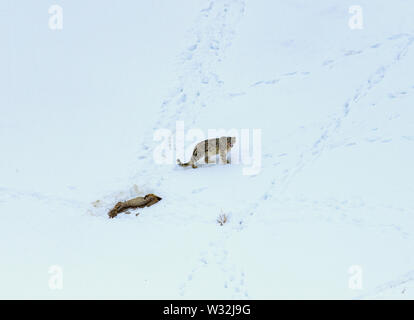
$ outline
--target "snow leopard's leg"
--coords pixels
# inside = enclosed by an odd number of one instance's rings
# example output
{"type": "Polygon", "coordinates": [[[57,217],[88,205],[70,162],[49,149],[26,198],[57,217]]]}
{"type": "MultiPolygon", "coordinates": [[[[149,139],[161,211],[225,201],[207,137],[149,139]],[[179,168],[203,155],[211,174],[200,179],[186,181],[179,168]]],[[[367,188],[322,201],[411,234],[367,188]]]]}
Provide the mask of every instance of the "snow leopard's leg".
{"type": "Polygon", "coordinates": [[[224,164],[227,164],[231,162],[228,160],[227,159],[227,150],[223,148],[224,149],[220,149],[219,153],[221,162],[224,164]]]}

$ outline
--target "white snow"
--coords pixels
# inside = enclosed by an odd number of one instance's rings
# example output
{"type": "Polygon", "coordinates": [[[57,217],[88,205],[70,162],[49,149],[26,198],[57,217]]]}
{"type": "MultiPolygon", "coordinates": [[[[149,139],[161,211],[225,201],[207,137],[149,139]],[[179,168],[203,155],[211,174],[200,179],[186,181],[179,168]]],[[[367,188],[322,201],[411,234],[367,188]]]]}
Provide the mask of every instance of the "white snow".
{"type": "MultiPolygon", "coordinates": [[[[3,44],[0,53],[0,150],[0,298],[228,299],[344,299],[414,299],[414,109],[414,19],[414,4],[404,0],[314,1],[228,0],[164,1],[74,1],[62,3],[64,18],[63,30],[48,30],[48,1],[10,1],[0,3],[0,35],[3,44]],[[206,137],[209,129],[261,130],[261,169],[257,175],[242,175],[247,163],[202,166],[195,170],[171,164],[157,165],[152,154],[161,141],[154,141],[154,133],[163,128],[175,132],[177,121],[184,121],[185,132],[200,128],[206,137]],[[108,220],[107,211],[117,202],[152,192],[164,198],[156,205],[108,220]],[[349,6],[357,4],[363,9],[364,25],[362,30],[349,29],[349,6]],[[56,265],[63,270],[63,288],[51,290],[49,268],[56,265]],[[362,288],[350,287],[352,265],[361,271],[362,288]],[[221,227],[215,220],[224,212],[230,220],[221,227]]],[[[201,139],[185,139],[185,160],[189,159],[192,146],[201,139]]]]}

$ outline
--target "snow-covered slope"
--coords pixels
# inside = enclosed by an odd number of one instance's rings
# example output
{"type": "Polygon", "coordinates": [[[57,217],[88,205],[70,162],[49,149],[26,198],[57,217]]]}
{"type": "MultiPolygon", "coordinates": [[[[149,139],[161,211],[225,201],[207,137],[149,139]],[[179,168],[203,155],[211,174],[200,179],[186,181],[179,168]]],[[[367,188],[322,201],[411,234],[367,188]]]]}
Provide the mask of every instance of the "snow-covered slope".
{"type": "Polygon", "coordinates": [[[410,75],[414,67],[414,5],[409,1],[358,1],[364,16],[363,30],[349,29],[351,1],[303,0],[277,1],[218,0],[178,1],[156,1],[149,3],[98,1],[64,3],[64,30],[50,31],[45,20],[49,2],[27,2],[16,4],[10,0],[1,5],[4,27],[0,29],[6,48],[0,54],[2,73],[1,117],[0,200],[0,298],[228,298],[414,298],[414,199],[414,169],[414,82],[410,75]],[[193,145],[202,139],[190,136],[197,128],[207,137],[208,129],[235,129],[239,144],[244,142],[241,129],[261,131],[261,166],[256,175],[242,174],[252,163],[201,166],[196,170],[155,162],[154,151],[162,143],[153,137],[161,129],[172,131],[171,147],[175,150],[177,121],[184,124],[184,140],[188,160],[193,145]],[[164,200],[135,214],[108,219],[107,211],[118,201],[149,193],[160,195],[164,200]],[[63,289],[51,290],[49,268],[56,265],[63,270],[63,289]],[[222,212],[230,218],[222,227],[215,221],[222,212]]]}

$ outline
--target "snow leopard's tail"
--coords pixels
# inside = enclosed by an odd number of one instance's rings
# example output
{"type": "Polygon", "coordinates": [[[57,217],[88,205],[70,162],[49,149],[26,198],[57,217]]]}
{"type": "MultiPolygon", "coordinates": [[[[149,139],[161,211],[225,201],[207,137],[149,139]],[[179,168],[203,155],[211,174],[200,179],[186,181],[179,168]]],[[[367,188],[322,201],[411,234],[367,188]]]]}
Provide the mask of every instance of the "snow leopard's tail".
{"type": "Polygon", "coordinates": [[[177,160],[177,164],[183,167],[186,167],[190,165],[191,163],[191,161],[190,161],[186,163],[182,163],[178,158],[177,160]]]}

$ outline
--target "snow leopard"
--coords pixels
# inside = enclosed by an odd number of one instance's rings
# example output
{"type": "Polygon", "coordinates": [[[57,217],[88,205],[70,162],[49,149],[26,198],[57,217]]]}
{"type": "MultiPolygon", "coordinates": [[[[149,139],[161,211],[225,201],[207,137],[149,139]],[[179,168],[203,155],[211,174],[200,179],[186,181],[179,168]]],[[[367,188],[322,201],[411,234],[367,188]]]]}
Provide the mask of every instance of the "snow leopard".
{"type": "Polygon", "coordinates": [[[222,163],[227,164],[231,162],[227,158],[227,154],[236,142],[236,137],[222,137],[205,140],[197,144],[195,147],[190,161],[186,163],[182,163],[178,158],[177,160],[177,164],[184,167],[191,165],[193,168],[197,168],[196,162],[204,157],[205,162],[206,164],[210,163],[208,159],[214,157],[218,154],[222,163]]]}

